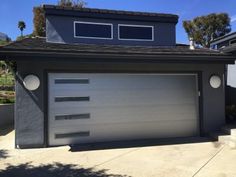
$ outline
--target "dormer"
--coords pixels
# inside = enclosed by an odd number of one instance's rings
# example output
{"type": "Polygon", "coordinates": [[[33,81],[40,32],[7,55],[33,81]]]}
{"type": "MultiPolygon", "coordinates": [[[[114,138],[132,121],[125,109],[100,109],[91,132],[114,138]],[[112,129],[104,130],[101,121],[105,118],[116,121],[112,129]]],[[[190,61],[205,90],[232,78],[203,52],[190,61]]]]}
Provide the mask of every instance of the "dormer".
{"type": "Polygon", "coordinates": [[[176,31],[175,27],[178,21],[178,15],[154,13],[138,12],[112,10],[85,8],[71,8],[48,5],[44,5],[46,20],[46,36],[47,42],[55,43],[76,44],[80,43],[93,44],[129,45],[150,46],[176,46],[176,31]]]}

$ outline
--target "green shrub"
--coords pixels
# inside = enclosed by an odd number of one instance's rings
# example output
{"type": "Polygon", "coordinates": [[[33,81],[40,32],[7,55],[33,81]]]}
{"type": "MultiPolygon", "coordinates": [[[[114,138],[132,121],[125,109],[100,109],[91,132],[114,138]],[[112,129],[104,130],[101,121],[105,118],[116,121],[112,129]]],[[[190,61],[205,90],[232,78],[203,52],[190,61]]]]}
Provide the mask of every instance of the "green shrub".
{"type": "Polygon", "coordinates": [[[7,99],[3,98],[5,99],[0,98],[0,104],[10,104],[15,103],[15,99],[13,98],[5,98],[7,99]]]}
{"type": "Polygon", "coordinates": [[[14,84],[14,76],[10,74],[6,75],[1,75],[0,78],[0,86],[13,86],[14,84]]]}
{"type": "Polygon", "coordinates": [[[0,91],[0,104],[8,104],[16,102],[15,101],[15,92],[13,91],[0,91]]]}

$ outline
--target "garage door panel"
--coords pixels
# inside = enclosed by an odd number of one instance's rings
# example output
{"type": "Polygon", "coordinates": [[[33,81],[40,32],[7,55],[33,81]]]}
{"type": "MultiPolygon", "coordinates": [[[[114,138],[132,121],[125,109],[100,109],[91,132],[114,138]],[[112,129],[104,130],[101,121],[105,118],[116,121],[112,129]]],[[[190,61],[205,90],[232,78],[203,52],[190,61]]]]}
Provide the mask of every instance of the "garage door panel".
{"type": "Polygon", "coordinates": [[[49,76],[49,145],[55,145],[96,142],[124,140],[132,139],[155,138],[160,138],[190,136],[195,136],[199,134],[197,99],[197,88],[196,75],[192,74],[188,75],[174,74],[85,74],[51,73],[49,76]]]}
{"type": "MultiPolygon", "coordinates": [[[[65,122],[61,121],[56,121],[58,122],[51,126],[53,128],[58,128],[60,129],[65,127],[66,126],[70,126],[70,129],[74,128],[72,127],[79,129],[80,126],[95,126],[113,125],[118,124],[122,126],[125,124],[134,124],[131,120],[127,120],[123,121],[113,120],[106,122],[89,121],[84,119],[82,120],[74,120],[76,121],[69,120],[65,122]],[[79,124],[79,126],[77,125],[74,124],[79,124]]],[[[181,122],[191,121],[192,123],[196,120],[189,118],[191,119],[185,119],[173,120],[169,118],[170,119],[155,120],[151,119],[147,120],[137,120],[135,123],[145,124],[146,123],[156,124],[160,125],[163,121],[164,122],[172,121],[172,125],[175,122],[181,122]]],[[[197,121],[196,122],[197,124],[197,121]]],[[[183,126],[183,123],[182,124],[183,126]]]]}
{"type": "Polygon", "coordinates": [[[55,126],[59,126],[60,124],[63,126],[70,126],[74,124],[78,124],[82,125],[85,124],[114,123],[125,122],[129,122],[135,120],[140,121],[171,120],[177,120],[182,121],[187,119],[191,120],[195,120],[196,111],[193,113],[191,105],[186,105],[185,109],[187,109],[186,111],[178,108],[182,107],[178,105],[177,107],[171,108],[164,107],[164,106],[156,108],[155,106],[146,109],[143,107],[137,108],[139,107],[126,107],[122,109],[112,108],[106,109],[108,108],[102,108],[104,109],[98,108],[88,109],[77,111],[74,110],[74,112],[67,110],[68,112],[61,111],[51,115],[55,119],[50,119],[50,122],[55,126]],[[56,117],[64,115],[64,119],[62,118],[56,121],[56,117]],[[119,115],[118,119],[113,115],[119,115]],[[90,114],[88,116],[82,116],[90,114]]]}
{"type": "MultiPolygon", "coordinates": [[[[190,96],[191,99],[193,94],[191,91],[193,90],[188,90],[186,89],[182,91],[178,91],[178,95],[176,95],[176,91],[175,89],[171,89],[167,90],[169,91],[167,94],[166,90],[168,89],[159,89],[157,93],[155,89],[142,89],[130,90],[132,89],[126,90],[116,90],[118,91],[110,90],[104,90],[90,91],[86,91],[80,92],[75,90],[74,92],[73,92],[68,89],[68,91],[65,91],[57,93],[52,94],[52,97],[80,97],[89,96],[91,101],[96,101],[98,97],[98,99],[120,99],[117,101],[120,101],[132,99],[131,102],[135,99],[140,99],[141,96],[143,100],[143,98],[146,99],[150,99],[150,97],[154,96],[155,98],[162,99],[170,99],[173,97],[177,98],[175,99],[182,98],[180,99],[184,101],[183,96],[185,96],[187,100],[190,96]]],[[[151,101],[155,101],[153,98],[151,101]]]]}
{"type": "Polygon", "coordinates": [[[95,90],[95,91],[100,89],[102,90],[111,89],[115,90],[130,89],[135,89],[139,88],[142,89],[149,88],[147,89],[154,88],[159,89],[163,88],[165,89],[178,88],[182,88],[182,84],[181,83],[185,82],[185,87],[187,88],[191,88],[194,86],[190,83],[195,82],[191,79],[196,76],[194,75],[185,75],[185,77],[180,78],[181,75],[159,75],[157,79],[156,74],[152,75],[150,74],[146,74],[140,75],[137,78],[137,74],[98,74],[92,75],[86,74],[82,76],[77,76],[80,78],[88,78],[89,82],[89,84],[55,84],[55,80],[54,82],[53,79],[57,79],[58,77],[51,77],[52,81],[50,83],[57,86],[52,88],[52,91],[63,90],[70,88],[70,89],[89,90],[95,90]],[[130,79],[132,79],[132,82],[130,82],[130,79]],[[162,83],[161,85],[158,83],[162,83]]]}
{"type": "Polygon", "coordinates": [[[186,136],[186,134],[196,134],[197,130],[195,126],[191,126],[193,125],[191,121],[186,121],[184,126],[186,127],[183,132],[183,126],[181,122],[175,122],[175,126],[171,128],[169,122],[161,122],[159,128],[157,129],[155,124],[149,122],[145,123],[123,124],[116,124],[96,125],[92,125],[79,127],[75,127],[68,130],[68,128],[60,128],[60,132],[57,131],[57,129],[52,129],[54,135],[50,138],[55,140],[54,141],[55,144],[72,144],[75,142],[86,143],[97,142],[110,141],[131,140],[142,139],[161,138],[165,137],[166,138],[179,137],[186,136]],[[70,134],[78,132],[84,133],[89,132],[89,136],[79,136],[75,137],[75,136],[65,138],[61,138],[55,139],[55,135],[60,134],[70,134]],[[149,129],[145,129],[146,126],[149,129]],[[169,131],[165,130],[169,129],[169,131]]]}
{"type": "Polygon", "coordinates": [[[96,116],[100,114],[101,115],[108,116],[113,115],[116,113],[120,116],[129,114],[141,114],[150,116],[151,115],[156,116],[159,114],[165,114],[165,113],[169,115],[180,114],[188,113],[193,115],[193,117],[196,117],[192,113],[196,111],[194,108],[195,108],[195,104],[181,104],[163,105],[159,104],[153,105],[147,105],[139,104],[141,105],[136,104],[138,105],[132,105],[128,106],[124,105],[116,106],[115,107],[110,105],[111,106],[103,107],[99,106],[83,107],[76,107],[76,109],[73,108],[75,107],[63,107],[66,109],[61,109],[53,108],[52,111],[52,115],[76,114],[85,113],[90,113],[96,116]]]}
{"type": "Polygon", "coordinates": [[[57,96],[51,98],[50,102],[52,103],[52,109],[54,106],[58,108],[62,107],[79,106],[77,107],[83,106],[81,107],[88,106],[96,106],[98,105],[102,107],[104,106],[108,106],[112,105],[114,106],[125,105],[129,106],[130,105],[140,105],[145,104],[143,105],[162,104],[191,104],[195,104],[195,100],[191,99],[196,95],[187,90],[183,91],[176,92],[175,90],[168,90],[168,94],[165,90],[158,90],[158,94],[156,90],[143,90],[143,93],[141,90],[140,92],[136,91],[118,92],[111,91],[103,92],[88,92],[76,94],[72,93],[56,95],[57,96]],[[55,102],[55,98],[70,98],[68,97],[77,98],[89,97],[89,101],[73,101],[55,102]]]}

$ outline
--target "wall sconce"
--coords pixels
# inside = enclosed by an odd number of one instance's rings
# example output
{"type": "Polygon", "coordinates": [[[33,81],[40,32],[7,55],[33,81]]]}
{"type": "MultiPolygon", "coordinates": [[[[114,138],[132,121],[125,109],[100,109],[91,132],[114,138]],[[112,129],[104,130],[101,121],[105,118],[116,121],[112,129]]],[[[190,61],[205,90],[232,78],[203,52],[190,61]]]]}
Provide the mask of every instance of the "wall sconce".
{"type": "Polygon", "coordinates": [[[213,75],[210,77],[210,81],[209,82],[212,88],[219,88],[220,87],[222,82],[220,77],[217,75],[213,75]]]}
{"type": "Polygon", "coordinates": [[[26,89],[30,90],[31,91],[38,89],[40,85],[40,81],[38,77],[34,75],[28,75],[24,78],[23,83],[26,89]]]}

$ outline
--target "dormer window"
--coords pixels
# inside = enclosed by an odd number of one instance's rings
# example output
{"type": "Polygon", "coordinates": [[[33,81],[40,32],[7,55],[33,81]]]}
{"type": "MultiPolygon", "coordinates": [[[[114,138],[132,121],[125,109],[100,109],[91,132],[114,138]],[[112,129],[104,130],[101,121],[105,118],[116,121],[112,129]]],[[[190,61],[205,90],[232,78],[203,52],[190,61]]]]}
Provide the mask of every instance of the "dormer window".
{"type": "Polygon", "coordinates": [[[101,23],[87,22],[75,21],[74,24],[74,37],[77,38],[81,38],[98,39],[113,39],[113,25],[109,23],[101,23]]]}
{"type": "Polygon", "coordinates": [[[118,27],[118,34],[119,40],[124,40],[141,41],[154,41],[154,26],[139,25],[135,25],[119,24],[118,27]]]}

